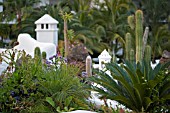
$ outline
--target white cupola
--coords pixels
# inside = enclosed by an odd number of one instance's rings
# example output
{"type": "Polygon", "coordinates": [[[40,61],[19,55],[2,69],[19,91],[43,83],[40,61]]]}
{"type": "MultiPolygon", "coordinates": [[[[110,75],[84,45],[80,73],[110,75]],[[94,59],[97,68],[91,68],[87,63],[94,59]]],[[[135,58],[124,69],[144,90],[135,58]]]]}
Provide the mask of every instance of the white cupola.
{"type": "Polygon", "coordinates": [[[108,63],[111,61],[111,57],[112,58],[106,50],[106,49],[98,56],[99,62],[99,70],[103,70],[105,67],[105,65],[103,64],[108,63]]]}
{"type": "Polygon", "coordinates": [[[36,21],[35,20],[36,27],[35,32],[36,30],[36,37],[37,41],[42,42],[48,43],[52,43],[56,45],[57,47],[58,45],[58,30],[57,25],[59,22],[50,16],[51,15],[46,14],[45,15],[41,17],[41,18],[36,21]]]}

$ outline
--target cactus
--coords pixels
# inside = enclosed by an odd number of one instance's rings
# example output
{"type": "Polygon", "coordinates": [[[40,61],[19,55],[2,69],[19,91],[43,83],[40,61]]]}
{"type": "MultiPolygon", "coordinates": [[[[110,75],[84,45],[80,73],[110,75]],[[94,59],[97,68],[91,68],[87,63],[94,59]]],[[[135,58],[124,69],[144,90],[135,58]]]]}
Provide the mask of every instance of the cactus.
{"type": "Polygon", "coordinates": [[[151,62],[151,48],[148,44],[145,49],[145,53],[144,60],[149,63],[151,62]]]}
{"type": "Polygon", "coordinates": [[[130,52],[130,59],[129,57],[130,62],[135,62],[135,53],[133,49],[131,49],[130,52]]]}
{"type": "Polygon", "coordinates": [[[143,35],[143,12],[141,10],[137,10],[135,14],[135,23],[134,20],[134,15],[128,17],[128,23],[131,29],[134,30],[135,28],[135,36],[136,36],[135,38],[136,42],[135,47],[136,45],[136,51],[135,51],[131,49],[132,47],[131,48],[132,42],[132,38],[130,33],[127,33],[125,38],[126,42],[125,45],[126,51],[125,55],[126,53],[126,60],[130,60],[131,62],[135,62],[136,59],[136,63],[141,62],[144,58],[149,64],[151,60],[151,48],[150,46],[146,46],[149,32],[149,28],[147,27],[146,26],[145,31],[143,35]],[[135,56],[136,53],[136,58],[135,56]]]}
{"type": "Polygon", "coordinates": [[[132,16],[128,16],[128,20],[127,20],[129,25],[132,30],[136,29],[135,28],[135,21],[134,23],[135,20],[134,15],[130,15],[132,16]]]}
{"type": "Polygon", "coordinates": [[[92,61],[90,56],[87,56],[86,61],[86,72],[88,77],[91,76],[92,76],[92,68],[91,70],[92,66],[92,61]]]}
{"type": "Polygon", "coordinates": [[[143,48],[143,38],[142,40],[143,36],[143,12],[141,10],[137,10],[135,14],[136,24],[135,30],[136,42],[136,63],[139,62],[141,62],[143,58],[142,56],[143,48]]]}
{"type": "Polygon", "coordinates": [[[148,37],[149,33],[149,27],[146,27],[145,30],[143,37],[143,50],[142,55],[144,58],[144,53],[147,42],[148,37]]]}
{"type": "Polygon", "coordinates": [[[44,50],[42,53],[42,59],[46,59],[47,54],[46,53],[44,50]]]}
{"type": "Polygon", "coordinates": [[[131,34],[129,33],[127,33],[125,39],[125,44],[126,54],[125,52],[126,56],[126,60],[130,60],[130,52],[132,43],[131,42],[132,38],[131,40],[131,34]]]}
{"type": "Polygon", "coordinates": [[[41,54],[41,51],[39,47],[36,47],[34,50],[34,57],[39,56],[40,58],[41,54]]]}
{"type": "Polygon", "coordinates": [[[36,64],[40,63],[42,58],[41,55],[41,51],[39,47],[36,47],[34,50],[34,56],[36,64]]]}

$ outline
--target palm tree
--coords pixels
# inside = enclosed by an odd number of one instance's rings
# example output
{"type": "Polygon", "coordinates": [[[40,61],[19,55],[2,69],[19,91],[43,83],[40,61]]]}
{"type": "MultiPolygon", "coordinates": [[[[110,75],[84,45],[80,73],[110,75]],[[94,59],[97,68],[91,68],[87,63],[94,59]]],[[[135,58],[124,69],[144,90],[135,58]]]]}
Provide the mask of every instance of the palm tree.
{"type": "Polygon", "coordinates": [[[89,1],[87,3],[80,0],[75,0],[77,1],[74,1],[73,9],[76,13],[76,15],[73,20],[73,24],[71,24],[71,26],[76,32],[75,31],[77,38],[78,38],[84,42],[88,49],[94,50],[100,52],[105,48],[110,48],[112,51],[113,45],[114,47],[113,40],[117,38],[118,38],[120,43],[121,41],[123,44],[123,39],[126,29],[126,22],[127,12],[129,12],[131,7],[133,7],[131,0],[125,1],[127,0],[118,0],[120,1],[113,0],[115,1],[110,0],[106,0],[102,3],[98,1],[87,0],[89,1]]]}
{"type": "Polygon", "coordinates": [[[65,55],[66,59],[69,53],[69,46],[68,33],[68,20],[69,22],[72,18],[72,16],[70,12],[69,14],[65,12],[66,13],[62,12],[61,15],[62,13],[62,17],[64,21],[64,41],[65,45],[64,43],[65,47],[65,55]]]}
{"type": "Polygon", "coordinates": [[[105,35],[104,35],[101,37],[102,41],[108,44],[110,48],[111,51],[116,52],[121,48],[124,46],[124,38],[125,34],[127,31],[127,23],[126,19],[129,14],[134,11],[135,11],[135,7],[132,2],[131,0],[104,0],[104,3],[95,3],[101,8],[95,8],[95,9],[98,13],[95,12],[94,15],[98,22],[95,24],[97,24],[103,27],[105,31],[105,35]],[[113,43],[114,39],[116,43],[113,43]]]}
{"type": "Polygon", "coordinates": [[[72,21],[69,24],[68,22],[68,27],[74,31],[75,31],[75,33],[74,40],[78,40],[84,43],[86,46],[89,52],[92,53],[92,50],[102,51],[101,50],[100,48],[103,48],[102,43],[99,44],[99,37],[95,29],[91,26],[95,25],[93,23],[94,20],[92,18],[91,11],[92,9],[90,5],[92,1],[92,0],[85,1],[79,0],[69,1],[71,0],[65,0],[69,2],[67,2],[66,6],[68,6],[72,12],[74,12],[72,21]]]}
{"type": "Polygon", "coordinates": [[[10,21],[12,21],[16,19],[17,21],[19,31],[20,30],[22,26],[21,27],[21,22],[23,18],[26,18],[23,16],[27,16],[27,14],[32,12],[33,6],[35,4],[39,2],[39,0],[23,0],[25,1],[21,0],[5,0],[5,1],[1,3],[4,7],[4,11],[0,14],[1,16],[1,20],[10,21]]]}

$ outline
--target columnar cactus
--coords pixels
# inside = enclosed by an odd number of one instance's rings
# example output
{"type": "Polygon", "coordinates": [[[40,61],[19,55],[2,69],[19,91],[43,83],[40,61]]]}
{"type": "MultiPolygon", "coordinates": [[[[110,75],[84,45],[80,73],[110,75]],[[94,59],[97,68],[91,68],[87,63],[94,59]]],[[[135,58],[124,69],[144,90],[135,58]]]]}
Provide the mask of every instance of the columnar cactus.
{"type": "Polygon", "coordinates": [[[42,54],[42,63],[45,64],[46,63],[46,59],[47,55],[45,51],[43,51],[42,54]]]}
{"type": "Polygon", "coordinates": [[[92,61],[90,56],[87,56],[86,61],[86,72],[88,77],[91,76],[92,76],[92,61]]]}
{"type": "Polygon", "coordinates": [[[135,53],[133,49],[131,49],[130,52],[130,59],[129,57],[130,62],[135,62],[135,53]]]}
{"type": "Polygon", "coordinates": [[[125,52],[126,56],[126,60],[130,60],[130,53],[132,42],[131,44],[132,39],[131,38],[131,34],[129,33],[127,33],[125,39],[125,44],[126,54],[125,52]]]}
{"type": "Polygon", "coordinates": [[[136,60],[136,63],[141,62],[144,58],[146,61],[146,58],[148,62],[150,62],[151,52],[151,48],[147,46],[147,48],[146,46],[149,32],[149,28],[147,27],[146,26],[145,31],[143,35],[143,12],[141,10],[137,10],[135,14],[135,18],[134,15],[128,17],[128,21],[127,19],[129,25],[132,30],[135,30],[135,38],[136,42],[135,47],[136,45],[136,51],[132,50],[130,49],[132,49],[131,44],[132,46],[132,39],[130,33],[127,33],[125,39],[126,43],[125,44],[126,54],[125,52],[126,56],[126,60],[129,60],[133,62],[136,60]],[[135,54],[136,56],[134,59],[135,54]],[[146,52],[145,51],[146,48],[146,52]],[[144,55],[145,54],[147,55],[144,55]]]}
{"type": "Polygon", "coordinates": [[[145,49],[145,53],[144,60],[149,63],[151,62],[151,48],[148,44],[145,49]]]}
{"type": "Polygon", "coordinates": [[[41,52],[39,47],[36,47],[34,50],[34,57],[38,56],[41,57],[41,52]]]}
{"type": "Polygon", "coordinates": [[[37,63],[41,62],[42,56],[41,57],[41,52],[39,47],[36,47],[34,50],[34,56],[36,63],[37,63]]]}
{"type": "Polygon", "coordinates": [[[142,52],[143,56],[144,58],[144,53],[147,42],[148,37],[149,33],[149,27],[146,27],[145,30],[143,37],[143,54],[142,52]]]}
{"type": "Polygon", "coordinates": [[[130,15],[132,16],[128,16],[128,23],[131,29],[134,30],[135,28],[135,19],[134,15],[130,15]]]}
{"type": "Polygon", "coordinates": [[[42,53],[42,59],[46,59],[47,54],[46,53],[44,50],[42,53]]]}
{"type": "Polygon", "coordinates": [[[136,63],[139,62],[141,62],[143,58],[142,56],[143,54],[142,55],[143,49],[143,12],[141,10],[137,10],[135,14],[135,16],[136,22],[135,20],[136,24],[135,30],[136,42],[136,63]]]}

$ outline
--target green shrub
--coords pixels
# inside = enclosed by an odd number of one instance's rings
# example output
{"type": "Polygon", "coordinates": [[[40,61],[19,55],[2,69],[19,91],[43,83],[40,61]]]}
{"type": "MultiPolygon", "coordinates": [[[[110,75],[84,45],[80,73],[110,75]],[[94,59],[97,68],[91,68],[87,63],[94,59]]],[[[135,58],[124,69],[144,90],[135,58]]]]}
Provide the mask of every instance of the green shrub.
{"type": "Polygon", "coordinates": [[[38,99],[34,107],[29,110],[39,112],[45,111],[52,112],[66,110],[67,108],[68,112],[71,108],[71,110],[76,109],[86,109],[88,108],[86,100],[89,96],[89,93],[85,90],[83,86],[85,84],[80,83],[80,82],[79,78],[76,77],[76,73],[80,70],[77,67],[69,65],[63,64],[65,65],[61,65],[60,69],[47,72],[47,73],[41,76],[42,77],[39,83],[39,85],[40,85],[38,90],[43,96],[38,99]]]}
{"type": "MultiPolygon", "coordinates": [[[[42,112],[49,111],[47,112],[65,111],[69,111],[75,109],[81,108],[83,109],[87,109],[88,107],[86,104],[86,98],[90,97],[89,96],[89,93],[84,88],[84,84],[79,82],[81,81],[75,76],[79,70],[80,69],[75,66],[71,65],[73,66],[68,65],[64,62],[64,58],[60,59],[58,58],[49,64],[42,64],[42,62],[36,62],[37,59],[25,54],[24,50],[16,60],[12,60],[12,62],[14,69],[12,72],[4,72],[6,76],[0,76],[2,81],[0,83],[0,112],[42,112]]],[[[16,56],[11,55],[9,59],[13,58],[16,56]]],[[[18,54],[13,54],[16,55],[18,54]]]]}
{"type": "MultiPolygon", "coordinates": [[[[38,83],[37,78],[44,72],[42,69],[41,65],[35,65],[34,63],[34,59],[30,56],[25,54],[24,50],[23,52],[19,52],[21,53],[21,56],[17,58],[19,59],[13,60],[12,61],[11,65],[10,64],[9,67],[9,69],[13,69],[11,68],[10,67],[11,66],[15,68],[12,70],[14,71],[7,70],[4,74],[4,76],[1,76],[1,80],[2,80],[0,84],[1,88],[0,89],[0,111],[3,112],[15,112],[22,111],[33,105],[35,100],[34,95],[38,95],[37,91],[38,85],[37,87],[38,83]]],[[[13,53],[12,57],[15,57],[13,53]]],[[[9,59],[11,59],[10,56],[9,59]]]]}
{"type": "Polygon", "coordinates": [[[114,100],[118,102],[128,108],[136,112],[157,112],[153,110],[156,109],[158,105],[159,106],[167,104],[167,101],[170,100],[170,93],[167,92],[170,90],[170,78],[169,73],[163,73],[162,75],[163,70],[170,64],[170,62],[164,65],[159,64],[153,69],[152,70],[151,66],[144,62],[140,64],[141,63],[135,64],[136,63],[125,62],[125,64],[120,66],[119,65],[115,63],[111,63],[106,65],[107,70],[110,70],[111,74],[111,75],[106,74],[105,72],[101,71],[100,72],[96,71],[97,75],[90,78],[90,81],[98,84],[102,87],[92,86],[92,90],[99,92],[101,100],[102,99],[109,99],[114,100]]]}

